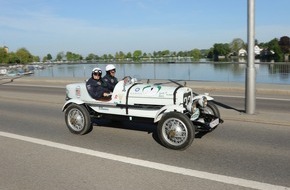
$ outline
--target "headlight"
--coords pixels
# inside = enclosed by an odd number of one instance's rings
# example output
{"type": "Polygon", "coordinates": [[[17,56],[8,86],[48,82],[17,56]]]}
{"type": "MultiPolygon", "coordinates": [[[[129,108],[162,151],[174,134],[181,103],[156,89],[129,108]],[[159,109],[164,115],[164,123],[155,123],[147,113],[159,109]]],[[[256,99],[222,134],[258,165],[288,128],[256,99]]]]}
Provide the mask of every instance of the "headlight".
{"type": "Polygon", "coordinates": [[[204,96],[198,100],[199,105],[202,107],[206,107],[207,105],[207,98],[204,96]]]}
{"type": "Polygon", "coordinates": [[[80,86],[77,86],[75,90],[76,97],[79,98],[81,95],[81,90],[80,86]]]}
{"type": "Polygon", "coordinates": [[[197,101],[195,101],[193,102],[188,104],[187,106],[187,110],[192,113],[194,113],[196,111],[197,107],[197,101]]]}

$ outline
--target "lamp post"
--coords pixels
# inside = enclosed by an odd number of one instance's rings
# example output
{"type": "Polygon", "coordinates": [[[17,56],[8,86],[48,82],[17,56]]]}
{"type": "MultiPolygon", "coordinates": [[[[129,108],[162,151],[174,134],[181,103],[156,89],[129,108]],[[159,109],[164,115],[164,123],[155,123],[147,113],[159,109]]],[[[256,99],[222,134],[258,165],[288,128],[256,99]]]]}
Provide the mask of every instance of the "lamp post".
{"type": "Polygon", "coordinates": [[[245,96],[246,94],[245,109],[247,114],[253,114],[255,113],[256,101],[256,92],[255,85],[256,81],[255,74],[255,67],[254,63],[255,57],[254,49],[255,37],[255,0],[248,0],[248,32],[247,36],[248,46],[248,58],[246,70],[246,87],[245,96]]]}

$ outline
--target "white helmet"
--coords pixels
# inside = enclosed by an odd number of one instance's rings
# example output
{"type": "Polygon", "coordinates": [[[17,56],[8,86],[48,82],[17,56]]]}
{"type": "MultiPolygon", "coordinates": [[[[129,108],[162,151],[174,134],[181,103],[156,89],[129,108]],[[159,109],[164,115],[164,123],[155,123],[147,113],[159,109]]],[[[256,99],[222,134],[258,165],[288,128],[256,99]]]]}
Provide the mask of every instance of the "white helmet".
{"type": "Polygon", "coordinates": [[[112,64],[110,64],[106,66],[106,71],[109,71],[115,69],[115,66],[112,64]]]}
{"type": "Polygon", "coordinates": [[[92,71],[92,74],[97,73],[99,73],[101,75],[102,74],[102,70],[101,69],[96,67],[96,69],[95,67],[92,71]]]}

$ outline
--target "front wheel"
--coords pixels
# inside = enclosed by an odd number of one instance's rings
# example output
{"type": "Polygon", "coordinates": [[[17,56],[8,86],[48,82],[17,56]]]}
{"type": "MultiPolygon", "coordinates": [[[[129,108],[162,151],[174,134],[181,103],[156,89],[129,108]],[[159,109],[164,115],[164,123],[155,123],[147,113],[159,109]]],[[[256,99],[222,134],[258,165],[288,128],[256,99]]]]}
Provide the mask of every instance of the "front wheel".
{"type": "Polygon", "coordinates": [[[176,150],[183,150],[190,146],[191,145],[194,138],[195,133],[195,129],[192,123],[189,118],[185,115],[181,113],[177,112],[169,112],[164,115],[161,119],[158,124],[157,129],[158,136],[161,142],[165,147],[176,150]]]}
{"type": "Polygon", "coordinates": [[[91,131],[92,129],[92,124],[90,115],[88,111],[83,105],[82,105],[73,104],[69,105],[65,111],[65,118],[66,124],[71,133],[83,135],[91,131]]]}
{"type": "Polygon", "coordinates": [[[213,115],[219,118],[220,118],[220,113],[216,105],[211,101],[210,101],[206,104],[208,105],[204,108],[202,108],[202,111],[205,113],[213,115]]]}
{"type": "Polygon", "coordinates": [[[209,131],[213,129],[214,128],[216,128],[219,124],[219,123],[223,122],[219,119],[217,122],[217,118],[220,118],[220,113],[217,107],[214,103],[210,101],[211,102],[208,102],[206,107],[201,109],[201,112],[205,114],[209,114],[214,116],[215,117],[207,116],[204,118],[205,122],[210,123],[214,123],[213,126],[214,127],[207,128],[206,131],[209,130],[209,131]]]}

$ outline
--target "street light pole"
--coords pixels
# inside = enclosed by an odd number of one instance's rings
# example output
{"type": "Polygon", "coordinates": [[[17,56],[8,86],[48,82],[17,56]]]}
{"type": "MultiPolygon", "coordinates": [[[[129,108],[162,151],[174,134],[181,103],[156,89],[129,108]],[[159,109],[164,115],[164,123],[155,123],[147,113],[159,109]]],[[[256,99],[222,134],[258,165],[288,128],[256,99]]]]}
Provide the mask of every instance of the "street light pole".
{"type": "Polygon", "coordinates": [[[254,66],[255,56],[254,48],[255,44],[255,0],[248,0],[248,34],[247,38],[248,44],[248,58],[246,70],[246,87],[245,96],[246,94],[245,109],[247,114],[253,114],[255,113],[256,101],[256,91],[255,87],[256,81],[255,74],[255,64],[254,66]]]}

